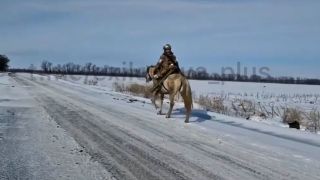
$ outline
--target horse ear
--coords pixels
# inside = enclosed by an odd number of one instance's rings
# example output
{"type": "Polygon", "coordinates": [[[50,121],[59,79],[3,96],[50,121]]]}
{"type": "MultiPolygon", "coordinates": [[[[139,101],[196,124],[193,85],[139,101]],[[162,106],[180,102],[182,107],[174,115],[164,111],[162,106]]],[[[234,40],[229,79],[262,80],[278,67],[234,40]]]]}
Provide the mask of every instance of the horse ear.
{"type": "Polygon", "coordinates": [[[146,68],[147,72],[149,72],[150,66],[147,66],[147,70],[146,68]]]}

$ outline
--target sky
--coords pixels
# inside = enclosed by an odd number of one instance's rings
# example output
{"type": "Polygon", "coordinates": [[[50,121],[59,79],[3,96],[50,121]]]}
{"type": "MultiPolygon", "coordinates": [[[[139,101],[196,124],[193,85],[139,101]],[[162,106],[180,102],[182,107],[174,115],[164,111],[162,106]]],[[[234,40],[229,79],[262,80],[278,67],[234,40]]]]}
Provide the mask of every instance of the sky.
{"type": "Polygon", "coordinates": [[[6,54],[11,60],[10,66],[17,68],[28,67],[32,64],[39,66],[44,59],[55,64],[71,62],[82,64],[92,62],[98,65],[109,65],[122,67],[124,62],[133,62],[134,67],[142,67],[156,63],[162,52],[162,46],[167,43],[171,44],[181,66],[186,69],[191,68],[205,67],[207,71],[220,73],[223,67],[237,68],[237,62],[241,63],[241,70],[245,67],[250,71],[254,68],[269,67],[268,73],[273,76],[300,76],[305,77],[320,78],[320,10],[320,0],[314,0],[163,0],[159,1],[151,0],[32,0],[25,1],[10,0],[0,0],[0,54],[6,54]]]}

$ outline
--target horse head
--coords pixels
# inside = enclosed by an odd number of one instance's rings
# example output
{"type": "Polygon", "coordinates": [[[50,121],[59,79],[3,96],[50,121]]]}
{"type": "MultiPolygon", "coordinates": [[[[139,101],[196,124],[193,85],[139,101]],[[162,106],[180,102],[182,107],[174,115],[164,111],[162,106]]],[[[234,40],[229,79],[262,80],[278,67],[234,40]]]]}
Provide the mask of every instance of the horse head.
{"type": "Polygon", "coordinates": [[[145,79],[146,77],[146,82],[149,82],[153,80],[154,73],[155,67],[156,66],[147,66],[146,76],[145,79]]]}

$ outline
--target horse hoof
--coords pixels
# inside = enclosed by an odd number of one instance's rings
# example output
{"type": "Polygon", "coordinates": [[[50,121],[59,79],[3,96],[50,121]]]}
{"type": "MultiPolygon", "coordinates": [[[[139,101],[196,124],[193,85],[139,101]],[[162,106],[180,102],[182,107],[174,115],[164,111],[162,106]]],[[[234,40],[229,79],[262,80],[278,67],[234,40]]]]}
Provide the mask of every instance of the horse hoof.
{"type": "Polygon", "coordinates": [[[157,112],[157,115],[162,115],[162,112],[157,112]]]}
{"type": "Polygon", "coordinates": [[[189,123],[189,121],[187,120],[185,120],[185,123],[189,123]]]}
{"type": "Polygon", "coordinates": [[[170,118],[169,114],[168,116],[167,114],[166,118],[170,118]]]}

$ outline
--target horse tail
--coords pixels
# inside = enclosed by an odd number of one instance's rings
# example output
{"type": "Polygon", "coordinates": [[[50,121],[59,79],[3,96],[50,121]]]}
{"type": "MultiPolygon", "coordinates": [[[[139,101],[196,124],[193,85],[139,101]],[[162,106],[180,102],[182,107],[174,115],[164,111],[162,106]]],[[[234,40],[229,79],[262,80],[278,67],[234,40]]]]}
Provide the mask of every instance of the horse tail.
{"type": "Polygon", "coordinates": [[[181,94],[183,98],[186,110],[190,112],[191,112],[191,111],[193,107],[193,103],[192,92],[189,82],[186,78],[182,78],[184,79],[183,82],[183,86],[182,90],[183,89],[181,94]]]}

